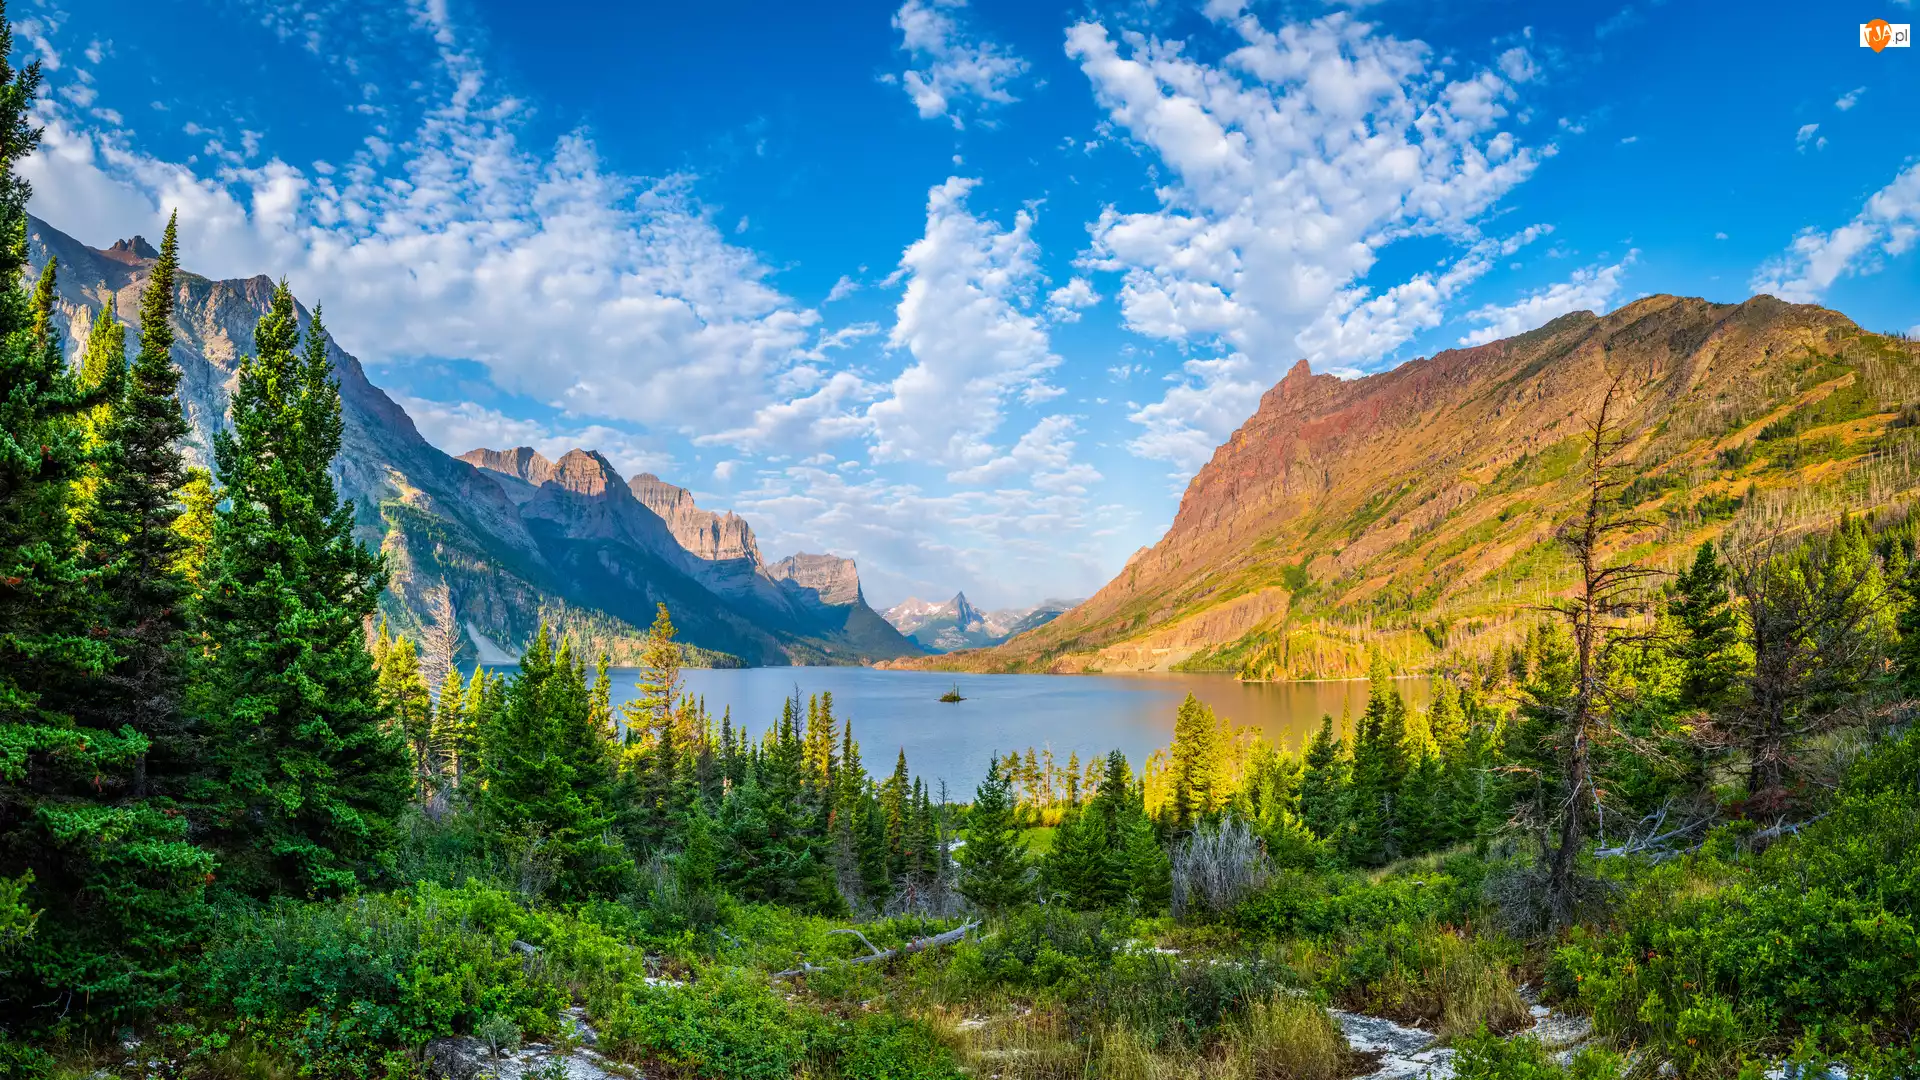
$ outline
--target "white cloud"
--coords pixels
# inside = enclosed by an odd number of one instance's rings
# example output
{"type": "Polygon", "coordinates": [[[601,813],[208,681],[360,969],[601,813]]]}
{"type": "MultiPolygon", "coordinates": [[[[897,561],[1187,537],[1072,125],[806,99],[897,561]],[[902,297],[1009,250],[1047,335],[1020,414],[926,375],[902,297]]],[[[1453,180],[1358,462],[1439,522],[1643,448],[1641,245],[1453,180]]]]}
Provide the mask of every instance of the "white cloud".
{"type": "Polygon", "coordinates": [[[902,33],[902,46],[916,66],[901,74],[900,81],[923,119],[948,117],[956,128],[964,127],[963,113],[969,111],[971,102],[1002,105],[1016,101],[1008,87],[1027,71],[1027,62],[998,44],[971,34],[955,17],[967,0],[908,0],[893,16],[893,26],[902,33]]]}
{"type": "Polygon", "coordinates": [[[123,130],[90,126],[54,95],[41,99],[35,119],[47,128],[42,150],[22,167],[35,189],[33,212],[93,243],[138,232],[156,236],[167,209],[179,207],[185,259],[195,270],[215,276],[286,275],[303,301],[324,301],[340,344],[370,362],[460,357],[483,363],[500,389],[562,404],[571,413],[692,433],[741,426],[770,403],[818,318],[770,285],[770,272],[753,252],[728,242],[695,195],[692,176],[640,179],[607,172],[584,133],[566,134],[545,150],[523,144],[523,105],[491,91],[481,62],[455,45],[455,32],[428,8],[406,30],[431,36],[445,90],[404,138],[370,126],[366,150],[347,162],[295,165],[275,156],[258,161],[258,137],[243,131],[236,150],[192,166],[151,157],[123,130]]]}
{"type": "Polygon", "coordinates": [[[1049,294],[1047,307],[1049,316],[1058,322],[1077,322],[1081,317],[1082,310],[1096,305],[1103,299],[1094,289],[1090,281],[1083,277],[1075,276],[1066,285],[1055,289],[1049,294]]]}
{"type": "Polygon", "coordinates": [[[1762,264],[1750,282],[1753,290],[1794,302],[1815,302],[1840,276],[1876,273],[1884,257],[1899,256],[1912,248],[1920,233],[1920,164],[1913,164],[1895,176],[1894,180],[1868,198],[1861,211],[1850,222],[1827,233],[1811,227],[1797,235],[1785,253],[1762,264]]]}
{"type": "MultiPolygon", "coordinates": [[[[1160,207],[1143,213],[1108,207],[1094,224],[1086,268],[1123,274],[1118,299],[1127,327],[1141,334],[1219,350],[1225,355],[1193,357],[1165,397],[1131,414],[1147,430],[1130,445],[1136,453],[1195,468],[1252,409],[1259,396],[1299,355],[1367,359],[1428,315],[1392,326],[1381,309],[1366,309],[1367,327],[1344,328],[1343,317],[1361,309],[1367,293],[1354,291],[1386,244],[1410,235],[1439,234],[1470,246],[1480,239],[1475,221],[1493,202],[1529,176],[1545,152],[1522,147],[1500,126],[1516,96],[1510,81],[1492,69],[1459,72],[1435,59],[1426,45],[1389,38],[1344,13],[1271,31],[1231,3],[1208,9],[1229,20],[1242,45],[1216,63],[1203,62],[1190,43],[1164,42],[1129,31],[1116,40],[1100,22],[1071,27],[1067,44],[1116,127],[1155,154],[1167,174],[1156,190],[1160,207]]],[[[1471,255],[1446,274],[1422,274],[1381,294],[1381,307],[1436,305],[1479,271],[1471,255]]],[[[1501,68],[1532,74],[1513,56],[1501,68]]]]}
{"type": "Polygon", "coordinates": [[[1353,370],[1354,364],[1390,354],[1421,331],[1439,326],[1444,321],[1449,301],[1492,268],[1494,256],[1510,256],[1534,240],[1553,231],[1550,225],[1538,224],[1500,240],[1480,240],[1464,255],[1441,272],[1425,272],[1374,297],[1365,285],[1344,290],[1312,325],[1303,330],[1297,339],[1308,355],[1321,362],[1323,370],[1331,365],[1353,370]]]}
{"type": "Polygon", "coordinates": [[[1814,142],[1819,128],[1819,123],[1809,123],[1801,126],[1797,131],[1795,138],[1796,148],[1803,153],[1809,145],[1815,145],[1817,150],[1825,147],[1826,141],[1823,137],[1814,142]]]}
{"type": "Polygon", "coordinates": [[[1458,343],[1465,346],[1480,345],[1534,329],[1562,315],[1583,310],[1604,313],[1618,290],[1620,277],[1636,258],[1637,252],[1631,252],[1619,262],[1606,266],[1593,266],[1576,271],[1570,279],[1535,292],[1509,305],[1485,305],[1467,315],[1470,320],[1486,324],[1461,338],[1458,343]]]}
{"type": "Polygon", "coordinates": [[[1866,91],[1866,87],[1860,86],[1844,94],[1834,102],[1834,107],[1841,111],[1848,111],[1856,105],[1861,97],[1866,91]]]}
{"type": "Polygon", "coordinates": [[[954,467],[977,464],[995,455],[988,439],[1000,424],[1004,399],[1058,363],[1040,320],[1027,311],[1038,276],[1038,247],[1030,237],[1033,215],[1022,209],[1007,230],[970,212],[965,200],[978,181],[954,176],[929,191],[925,235],[906,249],[899,266],[907,283],[889,340],[891,348],[908,350],[914,361],[893,380],[886,396],[868,408],[878,460],[918,460],[954,467]]]}
{"type": "Polygon", "coordinates": [[[552,460],[575,448],[600,451],[627,478],[644,471],[671,475],[675,465],[673,457],[645,438],[626,431],[595,424],[566,427],[511,416],[472,402],[441,402],[396,393],[395,399],[413,420],[421,435],[438,448],[455,456],[477,448],[505,449],[529,445],[552,460]]]}
{"type": "Polygon", "coordinates": [[[724,460],[715,464],[712,471],[713,478],[720,483],[730,483],[741,462],[734,460],[724,460]]]}
{"type": "Polygon", "coordinates": [[[1729,238],[1727,233],[1722,231],[1714,233],[1714,238],[1717,240],[1726,240],[1729,238]]]}
{"type": "Polygon", "coordinates": [[[947,473],[948,482],[970,486],[977,486],[1000,483],[1012,476],[1025,473],[1034,488],[1057,494],[1083,495],[1088,485],[1101,479],[1101,475],[1091,466],[1073,461],[1074,442],[1068,437],[1079,430],[1073,417],[1055,415],[1043,418],[1005,455],[979,465],[947,473]]]}
{"type": "Polygon", "coordinates": [[[862,287],[849,276],[843,274],[836,281],[829,291],[824,302],[829,303],[837,302],[858,291],[862,287]]]}
{"type": "MultiPolygon", "coordinates": [[[[753,521],[764,551],[831,551],[857,560],[869,601],[882,608],[912,593],[947,595],[960,586],[976,601],[992,607],[1058,593],[1087,595],[1106,581],[1122,554],[1103,550],[1114,525],[1132,522],[1132,513],[1117,507],[1091,504],[1084,494],[1016,485],[931,493],[913,484],[881,477],[855,478],[821,466],[793,465],[778,473],[764,473],[757,487],[731,496],[735,510],[753,521]]],[[[1044,466],[1065,430],[1053,430],[1053,445],[1038,446],[1050,436],[1038,436],[1026,452],[1044,466]]],[[[1062,487],[1074,487],[1071,476],[1062,476],[1062,487]]]]}

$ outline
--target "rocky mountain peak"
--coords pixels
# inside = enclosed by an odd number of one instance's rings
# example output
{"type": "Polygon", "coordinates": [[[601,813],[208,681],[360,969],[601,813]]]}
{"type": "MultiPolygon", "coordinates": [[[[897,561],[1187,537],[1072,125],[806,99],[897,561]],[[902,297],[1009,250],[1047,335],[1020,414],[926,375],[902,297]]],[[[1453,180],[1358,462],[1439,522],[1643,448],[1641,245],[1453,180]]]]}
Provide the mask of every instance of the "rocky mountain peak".
{"type": "Polygon", "coordinates": [[[139,261],[157,260],[159,253],[142,236],[136,235],[130,238],[117,241],[103,252],[106,256],[120,262],[129,264],[139,261]]]}
{"type": "Polygon", "coordinates": [[[509,450],[475,449],[459,456],[459,459],[479,468],[511,476],[536,487],[553,478],[553,463],[531,447],[521,446],[509,450]]]}
{"type": "Polygon", "coordinates": [[[767,575],[776,581],[788,582],[814,597],[819,603],[833,605],[850,605],[863,599],[856,565],[853,560],[830,555],[799,553],[770,564],[766,569],[767,575]]]}
{"type": "Polygon", "coordinates": [[[639,501],[664,521],[677,541],[692,554],[709,561],[745,559],[757,567],[763,560],[748,522],[730,511],[716,512],[699,508],[688,490],[664,481],[652,473],[640,473],[627,485],[639,501]]]}
{"type": "Polygon", "coordinates": [[[609,461],[597,451],[589,451],[576,448],[569,451],[553,464],[551,482],[573,493],[590,497],[601,497],[611,488],[616,490],[625,487],[624,482],[609,461]]]}

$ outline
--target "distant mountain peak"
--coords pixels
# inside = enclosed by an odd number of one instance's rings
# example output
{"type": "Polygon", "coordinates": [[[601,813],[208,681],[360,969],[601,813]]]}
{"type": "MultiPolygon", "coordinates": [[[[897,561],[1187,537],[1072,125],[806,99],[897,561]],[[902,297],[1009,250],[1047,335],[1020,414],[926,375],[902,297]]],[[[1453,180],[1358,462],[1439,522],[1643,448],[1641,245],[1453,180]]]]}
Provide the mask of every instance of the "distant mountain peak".
{"type": "Polygon", "coordinates": [[[117,241],[104,251],[107,256],[121,262],[129,263],[139,260],[153,260],[158,258],[158,253],[142,236],[136,235],[130,238],[117,241]]]}

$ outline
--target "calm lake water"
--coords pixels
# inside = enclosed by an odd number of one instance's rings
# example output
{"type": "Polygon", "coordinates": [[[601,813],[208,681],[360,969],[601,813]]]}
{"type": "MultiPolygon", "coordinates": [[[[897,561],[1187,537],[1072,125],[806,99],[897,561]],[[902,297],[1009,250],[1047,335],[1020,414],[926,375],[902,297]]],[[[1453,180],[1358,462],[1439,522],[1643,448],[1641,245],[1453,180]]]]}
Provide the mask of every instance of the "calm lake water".
{"type": "MultiPolygon", "coordinates": [[[[1365,681],[1247,684],[1223,675],[960,675],[837,667],[687,670],[686,690],[703,697],[712,716],[730,710],[735,726],[756,735],[778,721],[782,701],[798,690],[803,697],[826,691],[833,693],[836,717],[851,721],[868,770],[889,771],[897,749],[905,749],[911,770],[936,785],[944,778],[955,798],[968,797],[985,771],[990,753],[1050,747],[1062,766],[1071,752],[1083,760],[1119,748],[1138,769],[1150,752],[1170,741],[1176,707],[1189,691],[1236,724],[1257,726],[1269,740],[1293,748],[1309,737],[1324,712],[1339,719],[1345,705],[1356,715],[1365,707],[1365,681]],[[967,700],[949,704],[936,700],[955,684],[967,700]]],[[[616,669],[612,674],[615,704],[635,697],[636,671],[616,669]]],[[[1410,704],[1424,706],[1430,693],[1424,678],[1399,682],[1410,704]]]]}

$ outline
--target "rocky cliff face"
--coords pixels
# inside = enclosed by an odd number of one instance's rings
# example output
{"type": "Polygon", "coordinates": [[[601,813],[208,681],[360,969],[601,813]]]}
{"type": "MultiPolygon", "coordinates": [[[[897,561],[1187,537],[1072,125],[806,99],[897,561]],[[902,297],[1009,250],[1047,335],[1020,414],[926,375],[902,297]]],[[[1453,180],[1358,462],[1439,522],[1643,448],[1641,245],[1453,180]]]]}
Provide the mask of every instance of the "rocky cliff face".
{"type": "Polygon", "coordinates": [[[679,545],[697,558],[710,561],[745,559],[757,565],[763,560],[748,522],[730,511],[719,513],[699,508],[688,490],[671,484],[650,473],[642,473],[631,479],[628,486],[639,501],[663,520],[679,545]]]}
{"type": "Polygon", "coordinates": [[[1296,365],[1192,481],[1168,532],[1090,600],[1050,624],[997,649],[942,658],[939,664],[1005,670],[1085,670],[1184,665],[1263,679],[1362,674],[1374,648],[1406,671],[1486,650],[1521,633],[1539,602],[1564,592],[1569,578],[1552,533],[1577,505],[1585,428],[1612,379],[1621,379],[1625,460],[1638,477],[1622,501],[1651,524],[1628,540],[1639,559],[1674,565],[1703,539],[1804,527],[1847,510],[1902,505],[1915,496],[1920,445],[1897,411],[1920,390],[1920,351],[1913,343],[1863,331],[1839,313],[1762,296],[1738,305],[1656,295],[1602,317],[1578,312],[1514,338],[1410,362],[1383,374],[1346,381],[1296,365]]]}
{"type": "MultiPolygon", "coordinates": [[[[516,654],[543,622],[620,661],[633,658],[657,603],[667,603],[685,641],[757,663],[852,662],[913,654],[917,650],[901,637],[871,634],[856,612],[835,612],[830,619],[798,620],[781,585],[764,576],[748,592],[773,599],[775,611],[725,593],[726,563],[682,548],[665,519],[648,508],[600,455],[577,450],[552,463],[526,448],[455,460],[425,441],[403,409],[368,380],[358,360],[335,347],[330,353],[343,398],[343,449],[333,466],[340,493],[353,503],[360,537],[383,550],[393,574],[384,612],[405,632],[429,618],[428,594],[444,583],[450,591],[468,648],[493,660],[516,654]]],[[[251,349],[254,326],[268,304],[274,283],[267,276],[221,282],[183,272],[176,301],[174,360],[183,372],[179,393],[193,429],[187,451],[196,464],[210,465],[210,436],[228,422],[228,403],[240,357],[251,349]]],[[[71,357],[84,346],[72,332],[104,307],[130,326],[137,323],[138,299],[158,252],[138,237],[96,250],[30,217],[29,256],[35,271],[49,258],[58,259],[58,313],[71,357]]]]}
{"type": "Polygon", "coordinates": [[[783,656],[789,661],[843,663],[914,655],[919,650],[902,636],[891,633],[865,605],[853,561],[830,556],[799,555],[765,566],[749,525],[735,514],[703,511],[687,491],[644,473],[629,482],[599,453],[574,449],[552,463],[530,448],[507,450],[475,449],[459,459],[480,468],[500,485],[549,553],[582,580],[606,585],[609,608],[637,623],[651,620],[651,608],[627,610],[633,604],[667,602],[678,627],[716,621],[712,634],[748,638],[748,657],[783,656]],[[660,593],[668,580],[687,595],[687,612],[660,593]],[[636,566],[653,568],[645,583],[633,577],[636,566]]]}

